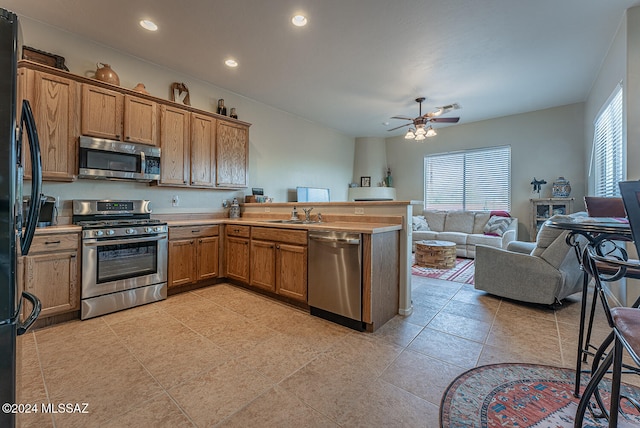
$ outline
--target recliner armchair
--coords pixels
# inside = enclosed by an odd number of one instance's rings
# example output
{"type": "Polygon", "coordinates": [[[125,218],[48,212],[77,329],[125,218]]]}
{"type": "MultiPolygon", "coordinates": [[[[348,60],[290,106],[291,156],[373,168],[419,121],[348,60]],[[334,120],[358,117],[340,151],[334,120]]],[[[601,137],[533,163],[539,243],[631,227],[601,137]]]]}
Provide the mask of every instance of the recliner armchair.
{"type": "MultiPolygon", "coordinates": [[[[566,242],[567,231],[551,228],[543,224],[539,232],[535,243],[516,241],[511,242],[506,249],[502,249],[480,245],[476,245],[474,288],[499,296],[524,302],[553,305],[572,294],[582,290],[583,273],[574,251],[566,242]]],[[[585,238],[577,236],[579,242],[584,243],[585,238]]]]}

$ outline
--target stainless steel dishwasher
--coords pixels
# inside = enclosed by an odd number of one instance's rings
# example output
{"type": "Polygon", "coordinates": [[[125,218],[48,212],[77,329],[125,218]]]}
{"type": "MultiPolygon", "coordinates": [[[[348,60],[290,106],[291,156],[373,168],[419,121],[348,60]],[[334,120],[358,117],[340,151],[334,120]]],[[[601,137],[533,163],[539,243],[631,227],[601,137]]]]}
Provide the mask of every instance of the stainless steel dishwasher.
{"type": "Polygon", "coordinates": [[[361,263],[362,259],[361,242],[361,237],[360,233],[338,232],[310,231],[308,237],[308,303],[312,314],[360,331],[364,330],[364,325],[362,321],[362,272],[361,263]]]}

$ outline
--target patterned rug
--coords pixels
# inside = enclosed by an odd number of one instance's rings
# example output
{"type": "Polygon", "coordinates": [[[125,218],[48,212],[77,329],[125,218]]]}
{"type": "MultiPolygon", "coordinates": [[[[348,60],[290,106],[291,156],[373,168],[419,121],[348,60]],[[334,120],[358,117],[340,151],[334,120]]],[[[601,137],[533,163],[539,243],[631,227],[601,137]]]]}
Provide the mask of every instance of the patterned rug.
{"type": "MultiPolygon", "coordinates": [[[[481,428],[500,427],[573,427],[575,414],[579,400],[573,396],[575,372],[573,370],[541,365],[527,364],[493,364],[474,368],[462,374],[449,385],[443,396],[440,408],[440,428],[461,427],[477,427],[481,428]]],[[[625,400],[621,400],[621,409],[625,414],[619,417],[619,427],[640,427],[640,414],[625,400]]],[[[607,421],[603,419],[593,420],[587,410],[583,427],[607,427],[607,421]]],[[[640,400],[640,388],[624,384],[620,393],[640,400]]],[[[601,394],[608,409],[609,404],[610,382],[605,379],[601,384],[601,394]]],[[[589,379],[588,374],[584,374],[581,383],[583,390],[589,379]]]]}
{"type": "Polygon", "coordinates": [[[474,259],[457,258],[455,267],[451,269],[435,269],[418,266],[414,264],[414,258],[412,258],[412,274],[419,276],[464,283],[474,285],[474,259]]]}

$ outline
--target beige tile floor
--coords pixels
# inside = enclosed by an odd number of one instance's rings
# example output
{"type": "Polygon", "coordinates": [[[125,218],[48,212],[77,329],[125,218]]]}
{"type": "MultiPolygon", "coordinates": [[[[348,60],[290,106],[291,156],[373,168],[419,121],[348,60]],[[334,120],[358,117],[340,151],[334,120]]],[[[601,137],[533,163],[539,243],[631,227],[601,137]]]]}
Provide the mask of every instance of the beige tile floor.
{"type": "MultiPolygon", "coordinates": [[[[440,398],[446,387],[456,376],[477,365],[501,362],[530,362],[573,367],[576,351],[580,295],[558,310],[525,305],[492,297],[465,284],[413,277],[414,314],[407,317],[397,316],[373,334],[356,332],[226,283],[170,297],[165,301],[85,321],[75,321],[31,332],[21,338],[23,346],[23,403],[88,403],[88,414],[49,414],[23,415],[22,426],[45,427],[209,427],[213,426],[262,427],[437,427],[440,398]]],[[[598,327],[595,340],[603,339],[609,331],[598,327]]]]}

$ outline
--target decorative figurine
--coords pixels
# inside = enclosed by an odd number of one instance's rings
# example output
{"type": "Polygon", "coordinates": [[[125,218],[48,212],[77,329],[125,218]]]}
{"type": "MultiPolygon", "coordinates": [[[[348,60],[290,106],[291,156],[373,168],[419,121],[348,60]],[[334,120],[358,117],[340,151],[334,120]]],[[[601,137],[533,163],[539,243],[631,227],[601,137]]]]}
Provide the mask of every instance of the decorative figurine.
{"type": "Polygon", "coordinates": [[[547,184],[547,183],[544,179],[538,180],[534,177],[532,182],[529,184],[533,185],[533,192],[537,192],[538,194],[539,197],[540,195],[541,187],[543,184],[547,184]]]}
{"type": "Polygon", "coordinates": [[[235,107],[230,109],[230,118],[238,119],[237,112],[236,114],[236,109],[235,107]]]}
{"type": "Polygon", "coordinates": [[[219,99],[218,102],[217,112],[218,114],[226,116],[227,114],[227,110],[225,106],[224,105],[224,99],[219,99]]]}
{"type": "Polygon", "coordinates": [[[175,82],[171,84],[171,101],[185,105],[190,105],[190,100],[188,87],[183,83],[175,82]]]}

